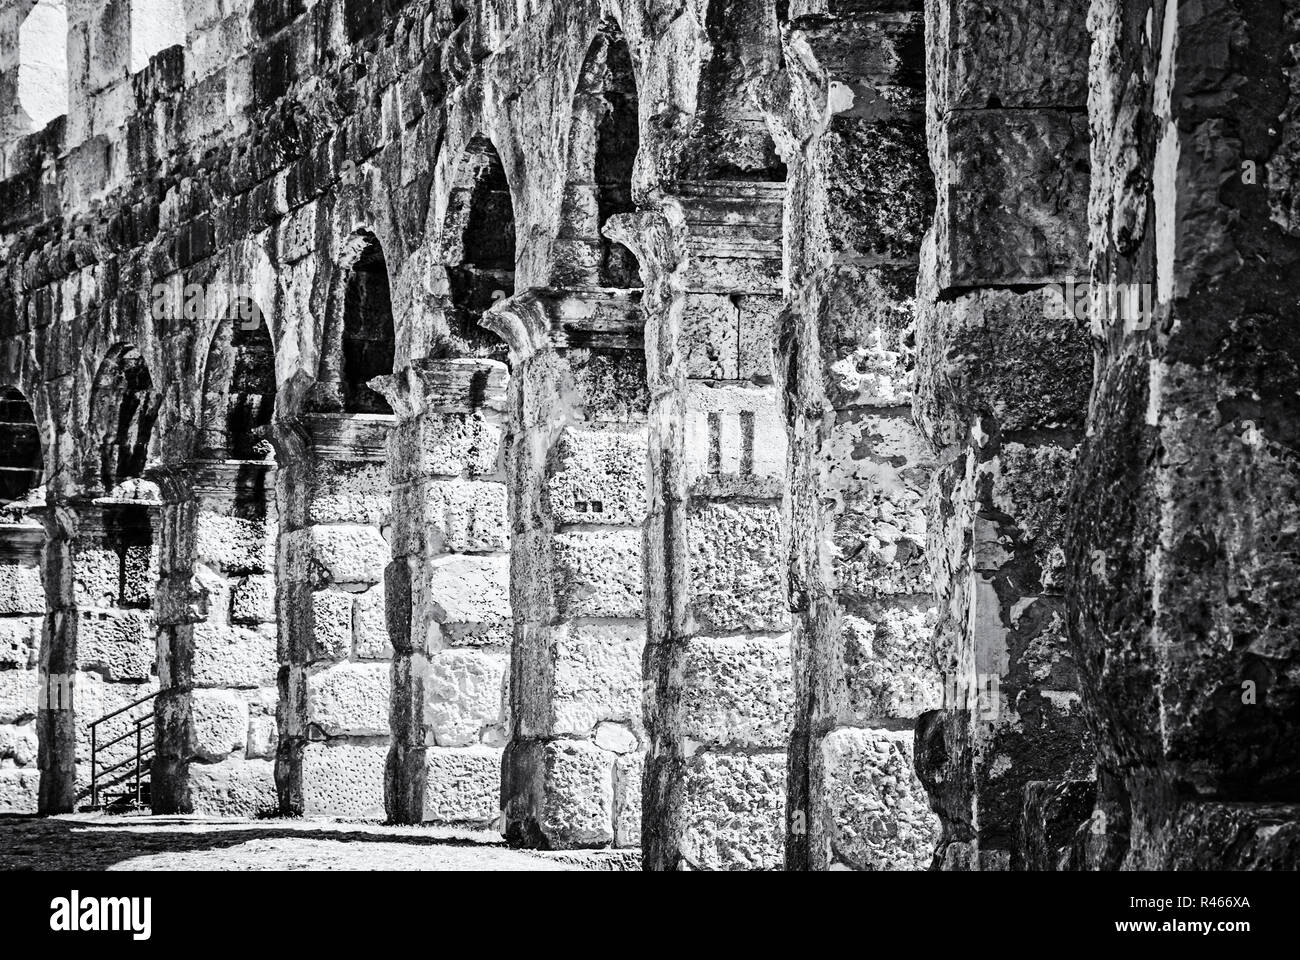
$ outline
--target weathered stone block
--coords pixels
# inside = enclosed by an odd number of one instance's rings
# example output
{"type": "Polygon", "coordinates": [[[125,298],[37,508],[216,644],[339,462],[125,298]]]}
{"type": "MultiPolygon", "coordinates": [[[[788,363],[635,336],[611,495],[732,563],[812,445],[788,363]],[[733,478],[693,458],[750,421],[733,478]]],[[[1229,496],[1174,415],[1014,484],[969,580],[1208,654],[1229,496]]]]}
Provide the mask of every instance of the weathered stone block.
{"type": "Polygon", "coordinates": [[[228,574],[243,573],[263,573],[275,569],[275,535],[268,530],[264,521],[204,512],[199,514],[196,523],[196,560],[228,574]]]}
{"type": "Polygon", "coordinates": [[[380,463],[320,461],[312,476],[312,485],[309,493],[308,522],[312,524],[361,524],[378,527],[387,523],[391,514],[388,479],[384,466],[380,463]]]}
{"type": "Polygon", "coordinates": [[[430,475],[456,477],[462,475],[480,477],[496,472],[504,433],[500,424],[479,416],[464,416],[427,414],[423,423],[423,467],[430,475]]]}
{"type": "Polygon", "coordinates": [[[712,503],[706,502],[693,507],[689,518],[692,606],[696,618],[710,630],[779,630],[788,626],[789,618],[784,592],[780,510],[777,506],[744,502],[712,503]]]}
{"type": "Polygon", "coordinates": [[[693,383],[688,387],[686,435],[686,474],[689,480],[695,481],[721,475],[745,478],[775,478],[784,476],[787,441],[786,427],[777,403],[776,391],[772,388],[741,386],[715,386],[693,383]]]}
{"type": "Polygon", "coordinates": [[[560,613],[572,617],[608,617],[637,618],[643,614],[642,533],[638,530],[611,530],[607,531],[574,531],[555,535],[554,546],[556,604],[560,613]]]}
{"type": "Polygon", "coordinates": [[[426,686],[425,718],[439,747],[464,747],[479,743],[486,727],[505,725],[506,681],[508,660],[505,656],[481,650],[446,650],[433,655],[429,662],[429,674],[426,686]]]}
{"type": "Polygon", "coordinates": [[[845,614],[842,625],[848,715],[855,724],[862,724],[881,718],[915,719],[924,711],[941,708],[943,700],[942,675],[934,647],[934,629],[937,613],[928,603],[875,603],[859,615],[845,614]]]}
{"type": "Polygon", "coordinates": [[[786,760],[784,753],[758,754],[702,753],[688,761],[684,783],[682,857],[690,869],[713,870],[780,869],[783,860],[786,760]]]}
{"type": "Polygon", "coordinates": [[[430,748],[427,752],[427,780],[424,807],[424,820],[446,823],[459,823],[486,826],[495,822],[500,814],[501,749],[477,745],[461,749],[430,748]]]}
{"type": "Polygon", "coordinates": [[[226,691],[197,690],[193,692],[192,709],[192,743],[194,755],[205,761],[215,761],[224,759],[233,751],[242,749],[248,744],[249,714],[247,703],[239,697],[226,691]]]}
{"type": "Polygon", "coordinates": [[[430,550],[453,552],[481,552],[505,550],[509,545],[509,528],[507,518],[507,487],[501,483],[460,479],[441,481],[436,480],[428,482],[425,500],[425,521],[430,550]]]}
{"type": "Polygon", "coordinates": [[[699,379],[734,380],[739,378],[740,326],[737,307],[730,297],[720,294],[693,293],[688,298],[683,313],[679,345],[688,377],[699,379]]]}
{"type": "Polygon", "coordinates": [[[386,604],[385,587],[382,583],[355,597],[353,609],[354,655],[359,659],[387,660],[392,658],[393,652],[389,639],[386,617],[386,604]]]}
{"type": "Polygon", "coordinates": [[[16,563],[0,563],[0,616],[9,616],[17,614],[42,614],[45,609],[45,595],[39,566],[34,564],[16,563]]]}
{"type": "Polygon", "coordinates": [[[353,645],[353,618],[354,594],[330,590],[314,591],[311,596],[313,659],[334,660],[346,660],[351,654],[353,645]]]}
{"type": "Polygon", "coordinates": [[[468,644],[508,644],[511,635],[509,581],[509,557],[504,555],[488,556],[450,556],[435,558],[429,565],[427,593],[433,607],[433,616],[440,628],[438,638],[431,638],[430,649],[435,650],[444,646],[468,644]]]}
{"type": "Polygon", "coordinates": [[[599,721],[621,721],[638,730],[641,722],[642,654],[645,642],[645,627],[640,624],[611,624],[569,623],[557,628],[555,644],[554,707],[554,734],[567,734],[580,737],[591,735],[599,721]]]}
{"type": "Polygon", "coordinates": [[[109,613],[83,613],[78,626],[77,652],[79,669],[101,671],[107,679],[117,681],[143,681],[153,673],[156,654],[156,645],[152,617],[147,611],[133,610],[122,610],[109,613]]]}
{"type": "Polygon", "coordinates": [[[307,676],[307,719],[328,736],[386,736],[389,732],[389,712],[391,695],[390,666],[380,663],[337,663],[307,676]]]}
{"type": "Polygon", "coordinates": [[[546,492],[555,524],[586,524],[637,525],[643,520],[646,510],[647,439],[644,431],[584,430],[569,427],[560,437],[554,453],[556,465],[546,484],[546,492]]]}
{"type": "Polygon", "coordinates": [[[338,585],[369,585],[382,582],[384,568],[389,559],[390,553],[388,544],[374,527],[361,525],[317,525],[308,529],[311,562],[315,579],[319,582],[328,582],[338,585]]]}
{"type": "Polygon", "coordinates": [[[37,670],[0,670],[0,723],[15,723],[34,718],[37,712],[39,684],[37,670]]]}
{"type": "Polygon", "coordinates": [[[302,761],[303,808],[304,816],[327,816],[374,820],[385,818],[384,773],[388,747],[382,743],[313,742],[304,745],[302,761]]]}
{"type": "Polygon", "coordinates": [[[275,637],[241,627],[229,627],[202,623],[194,625],[194,684],[199,687],[235,687],[250,688],[274,684],[279,665],[275,637]]]}
{"type": "Polygon", "coordinates": [[[793,690],[789,634],[775,637],[761,637],[692,638],[684,655],[682,679],[682,734],[689,740],[714,746],[783,748],[788,739],[792,720],[793,690]]]}
{"type": "Polygon", "coordinates": [[[0,724],[0,767],[11,766],[25,767],[35,765],[37,761],[38,743],[35,723],[30,721],[20,724],[0,724]]]}
{"type": "Polygon", "coordinates": [[[247,760],[237,757],[230,757],[218,763],[206,764],[191,764],[189,774],[189,786],[195,814],[210,816],[253,818],[273,813],[278,809],[273,763],[263,760],[247,760]]]}
{"type": "Polygon", "coordinates": [[[586,741],[563,740],[547,743],[545,755],[544,809],[542,815],[542,829],[554,847],[583,847],[602,846],[613,841],[613,771],[615,756],[586,741]]]}
{"type": "Polygon", "coordinates": [[[912,767],[912,732],[844,728],[831,732],[822,742],[826,814],[833,856],[852,868],[862,870],[917,870],[929,868],[941,829],[937,816],[930,810],[928,798],[912,767]]]}
{"type": "Polygon", "coordinates": [[[275,608],[276,586],[273,574],[263,574],[246,577],[238,581],[231,590],[230,621],[236,623],[246,624],[273,623],[276,619],[275,608]]]}
{"type": "Polygon", "coordinates": [[[28,669],[36,667],[38,663],[42,621],[39,617],[6,617],[0,619],[0,669],[28,669]]]}
{"type": "Polygon", "coordinates": [[[0,769],[0,813],[26,814],[35,813],[37,809],[39,786],[39,774],[36,769],[0,769]]]}

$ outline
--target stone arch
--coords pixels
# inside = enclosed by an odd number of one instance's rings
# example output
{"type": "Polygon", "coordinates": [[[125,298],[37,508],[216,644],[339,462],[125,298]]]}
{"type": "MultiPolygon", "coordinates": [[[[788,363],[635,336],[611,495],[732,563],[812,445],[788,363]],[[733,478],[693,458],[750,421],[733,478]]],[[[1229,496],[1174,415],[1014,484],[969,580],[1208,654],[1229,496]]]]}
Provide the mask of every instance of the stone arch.
{"type": "Polygon", "coordinates": [[[265,460],[271,452],[264,429],[272,422],[276,399],[276,354],[270,328],[257,304],[248,298],[240,298],[229,310],[227,318],[218,324],[207,353],[202,380],[199,456],[211,459],[265,460]]]}
{"type": "Polygon", "coordinates": [[[604,236],[601,230],[611,216],[633,212],[632,177],[639,146],[638,95],[630,50],[616,23],[608,19],[598,30],[589,47],[579,75],[570,118],[566,175],[558,236],[553,248],[553,283],[558,286],[640,287],[639,265],[628,249],[604,236]]]}
{"type": "Polygon", "coordinates": [[[396,338],[391,283],[385,255],[381,243],[373,233],[364,229],[346,240],[332,283],[315,396],[315,407],[323,411],[390,414],[392,410],[386,399],[367,385],[372,378],[393,374],[396,338]]]}
{"type": "Polygon", "coordinates": [[[160,402],[145,360],[134,346],[119,346],[112,349],[101,364],[91,390],[87,442],[86,482],[90,488],[109,492],[124,481],[140,478],[143,474],[160,402]]]}
{"type": "Polygon", "coordinates": [[[146,68],[154,55],[171,46],[184,46],[186,42],[186,26],[183,0],[131,0],[131,28],[129,69],[132,74],[146,68]]]}
{"type": "Polygon", "coordinates": [[[32,407],[20,390],[14,387],[0,388],[0,508],[21,501],[40,488],[43,475],[43,459],[40,436],[32,407]]]}
{"type": "Polygon", "coordinates": [[[448,287],[445,317],[450,340],[445,355],[505,360],[506,346],[478,324],[481,317],[496,302],[513,295],[516,256],[515,221],[510,187],[499,153],[488,138],[480,134],[469,139],[455,170],[441,234],[440,262],[445,265],[448,287]]]}
{"type": "Polygon", "coordinates": [[[65,0],[38,0],[19,28],[18,39],[17,99],[20,110],[26,114],[32,130],[41,129],[58,116],[65,115],[68,109],[67,18],[65,0]]]}

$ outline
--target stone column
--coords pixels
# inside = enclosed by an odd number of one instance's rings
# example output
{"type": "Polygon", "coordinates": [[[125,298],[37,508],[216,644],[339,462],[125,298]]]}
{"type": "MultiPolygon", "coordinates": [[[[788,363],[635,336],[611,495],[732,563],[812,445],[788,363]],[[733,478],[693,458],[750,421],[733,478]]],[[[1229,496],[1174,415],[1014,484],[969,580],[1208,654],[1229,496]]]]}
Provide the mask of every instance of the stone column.
{"type": "Polygon", "coordinates": [[[37,504],[9,505],[0,512],[0,533],[0,813],[35,813],[38,805],[39,777],[37,762],[38,745],[36,723],[39,691],[38,670],[45,597],[42,585],[40,564],[45,528],[32,513],[37,504]]]}
{"type": "Polygon", "coordinates": [[[1007,869],[1028,782],[1089,777],[1091,764],[1074,663],[1066,644],[1062,548],[1063,508],[1085,412],[1091,367],[1085,323],[1064,306],[1064,292],[1085,270],[1088,169],[1086,0],[1065,0],[997,9],[949,0],[926,0],[930,147],[937,197],[935,222],[926,242],[918,291],[916,416],[934,447],[938,463],[930,509],[929,562],[939,605],[936,644],[945,690],[945,709],[924,716],[916,731],[917,767],[944,826],[935,865],[951,869],[1007,869]]]}
{"type": "Polygon", "coordinates": [[[45,533],[41,564],[41,577],[44,588],[46,613],[42,627],[39,666],[39,691],[37,725],[39,747],[38,762],[40,770],[39,811],[45,814],[73,812],[77,801],[77,708],[76,671],[77,614],[73,590],[75,559],[76,512],[66,501],[50,495],[47,490],[47,506],[44,517],[45,533]]]}
{"type": "Polygon", "coordinates": [[[785,864],[788,869],[917,869],[929,866],[938,826],[913,770],[912,731],[919,714],[940,704],[941,685],[933,647],[934,606],[926,557],[925,495],[933,468],[932,456],[912,419],[913,303],[922,233],[932,207],[932,181],[925,154],[921,3],[832,3],[793,8],[785,45],[790,82],[785,136],[793,145],[786,223],[788,302],[781,322],[777,362],[791,451],[786,466],[787,553],[790,601],[794,614],[795,716],[790,752],[785,864]]]}
{"type": "Polygon", "coordinates": [[[280,626],[279,729],[276,776],[282,814],[385,818],[385,769],[389,752],[392,651],[384,625],[384,573],[390,559],[391,505],[385,467],[392,416],[372,414],[307,414],[300,417],[287,443],[288,428],[278,424],[282,481],[278,485],[281,527],[278,574],[278,601],[280,626]]]}
{"type": "Polygon", "coordinates": [[[393,507],[393,557],[385,576],[389,638],[393,649],[391,727],[386,786],[390,818],[403,823],[433,822],[486,827],[498,823],[501,808],[502,750],[507,734],[506,690],[511,651],[510,542],[504,460],[508,372],[498,361],[469,359],[419,360],[402,374],[371,381],[383,389],[399,419],[390,436],[389,467],[393,507]]]}
{"type": "Polygon", "coordinates": [[[1071,503],[1068,625],[1097,739],[1100,788],[1097,811],[1079,835],[1082,864],[1091,867],[1138,869],[1294,869],[1300,826],[1300,568],[1300,444],[1297,440],[1300,341],[1294,324],[1300,304],[1300,213],[1296,190],[1300,101],[1294,64],[1300,29],[1293,6],[1212,0],[1196,3],[1100,0],[1090,10],[1093,48],[1089,113],[1092,129],[1091,320],[1098,347],[1097,379],[1071,503]]]}
{"type": "Polygon", "coordinates": [[[512,487],[513,549],[512,597],[517,628],[511,687],[512,724],[504,771],[503,801],[507,838],[516,843],[551,848],[636,846],[640,844],[642,747],[641,664],[645,641],[642,523],[645,516],[646,388],[642,348],[643,320],[635,298],[626,292],[589,287],[525,292],[491,309],[482,322],[511,343],[513,372],[509,474],[512,487]]]}

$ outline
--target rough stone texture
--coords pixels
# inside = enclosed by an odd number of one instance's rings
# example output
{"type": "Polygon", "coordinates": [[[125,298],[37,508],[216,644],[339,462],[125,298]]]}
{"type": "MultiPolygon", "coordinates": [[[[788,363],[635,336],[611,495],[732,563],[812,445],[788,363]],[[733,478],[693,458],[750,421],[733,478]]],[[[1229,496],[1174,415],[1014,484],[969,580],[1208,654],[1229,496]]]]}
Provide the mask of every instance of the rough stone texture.
{"type": "Polygon", "coordinates": [[[1300,26],[1293,3],[925,0],[826,2],[608,0],[183,3],[185,17],[136,17],[130,4],[67,4],[64,31],[45,0],[0,0],[0,809],[67,812],[83,801],[91,719],[157,690],[153,809],[499,825],[512,843],[546,848],[642,845],[647,869],[836,868],[947,868],[1290,867],[1296,865],[1296,370],[1300,26]],[[76,691],[75,709],[37,697],[39,676],[76,691]],[[936,837],[908,763],[914,763],[943,831],[936,837]]]}

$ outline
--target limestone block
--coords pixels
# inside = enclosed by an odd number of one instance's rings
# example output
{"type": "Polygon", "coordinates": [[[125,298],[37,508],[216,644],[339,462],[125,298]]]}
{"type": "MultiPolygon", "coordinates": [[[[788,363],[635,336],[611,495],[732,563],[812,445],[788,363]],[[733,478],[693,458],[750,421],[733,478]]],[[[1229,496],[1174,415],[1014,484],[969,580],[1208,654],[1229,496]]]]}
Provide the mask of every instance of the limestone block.
{"type": "Polygon", "coordinates": [[[8,616],[18,614],[42,614],[45,609],[45,595],[39,566],[34,564],[16,563],[0,563],[0,616],[8,616]]]}
{"type": "Polygon", "coordinates": [[[574,531],[555,535],[554,549],[556,604],[561,614],[573,617],[611,617],[636,618],[643,615],[642,531],[617,529],[605,531],[574,531]]]}
{"type": "Polygon", "coordinates": [[[466,416],[427,414],[423,423],[423,468],[431,475],[454,477],[463,475],[479,477],[496,473],[504,433],[500,424],[476,415],[466,416]]]}
{"type": "Polygon", "coordinates": [[[74,598],[79,606],[109,607],[117,605],[120,596],[121,582],[121,560],[117,551],[88,546],[77,549],[74,567],[74,598]]]}
{"type": "Polygon", "coordinates": [[[0,617],[0,669],[29,669],[37,666],[42,625],[42,619],[38,617],[0,617]]]}
{"type": "Polygon", "coordinates": [[[845,676],[848,700],[848,716],[858,725],[877,718],[914,719],[926,711],[941,708],[943,701],[943,680],[935,651],[933,635],[937,614],[931,604],[920,602],[872,604],[862,615],[846,614],[842,621],[845,676]]]}
{"type": "Polygon", "coordinates": [[[1014,11],[987,0],[941,0],[933,6],[930,87],[939,110],[984,109],[995,103],[1005,108],[1078,107],[1087,104],[1087,77],[1090,38],[1086,22],[1088,0],[1047,0],[1014,11]]]}
{"type": "Polygon", "coordinates": [[[615,353],[570,347],[566,358],[574,389],[574,398],[584,411],[588,422],[617,423],[623,424],[644,422],[649,400],[644,359],[641,354],[631,351],[615,353]]]}
{"type": "Polygon", "coordinates": [[[739,339],[739,379],[766,383],[771,382],[774,374],[772,352],[775,345],[775,323],[782,306],[782,297],[769,295],[746,295],[738,299],[739,339]]]}
{"type": "Polygon", "coordinates": [[[556,627],[554,687],[554,733],[583,737],[591,735],[599,721],[618,721],[639,731],[641,723],[642,657],[645,641],[645,627],[641,624],[569,623],[556,627]]]}
{"type": "Polygon", "coordinates": [[[312,524],[336,524],[349,523],[380,527],[388,522],[391,515],[389,483],[385,467],[382,463],[322,461],[318,463],[312,477],[308,509],[308,522],[312,524]]]}
{"type": "Polygon", "coordinates": [[[916,265],[879,264],[871,266],[839,267],[825,291],[817,326],[826,372],[825,386],[828,400],[837,410],[855,406],[904,407],[911,404],[915,347],[912,342],[917,284],[916,265]]]}
{"type": "Polygon", "coordinates": [[[545,799],[541,827],[554,848],[603,846],[613,841],[613,769],[615,756],[586,741],[561,740],[548,743],[545,752],[545,799]]]}
{"type": "Polygon", "coordinates": [[[955,113],[944,127],[942,151],[949,166],[947,181],[942,185],[935,232],[940,258],[940,286],[1024,285],[1086,276],[1087,206],[1089,187],[1089,139],[1086,115],[1052,110],[980,110],[955,113]]]}
{"type": "Polygon", "coordinates": [[[641,842],[642,796],[642,784],[645,754],[638,752],[619,756],[615,763],[614,782],[614,846],[625,848],[638,848],[641,842]]]}
{"type": "Polygon", "coordinates": [[[238,687],[249,688],[274,684],[279,667],[275,638],[265,634],[244,628],[201,623],[194,626],[194,684],[199,687],[238,687]]]}
{"type": "Polygon", "coordinates": [[[122,558],[121,587],[121,603],[139,607],[152,605],[158,579],[157,552],[155,548],[148,546],[133,546],[126,549],[122,558]]]}
{"type": "Polygon", "coordinates": [[[266,760],[248,760],[238,757],[230,757],[218,763],[194,763],[189,766],[189,786],[195,815],[254,818],[276,812],[278,808],[274,777],[274,764],[266,760]]]}
{"type": "Polygon", "coordinates": [[[354,654],[359,659],[388,660],[392,658],[393,652],[390,644],[386,618],[385,585],[380,584],[355,597],[353,608],[354,654]]]}
{"type": "Polygon", "coordinates": [[[926,137],[922,123],[900,122],[890,118],[841,116],[833,120],[824,143],[828,179],[826,229],[831,248],[844,259],[886,257],[904,260],[915,256],[934,211],[926,137]]]}
{"type": "Polygon", "coordinates": [[[245,701],[229,691],[196,690],[193,695],[192,706],[192,745],[195,756],[205,761],[215,761],[223,759],[233,751],[242,749],[247,745],[249,724],[249,711],[245,701]]]}
{"type": "Polygon", "coordinates": [[[486,826],[495,822],[500,814],[501,749],[477,745],[461,749],[430,748],[427,752],[427,777],[424,810],[424,820],[446,823],[462,823],[486,826]]]}
{"type": "Polygon", "coordinates": [[[788,627],[789,617],[784,595],[780,508],[773,505],[738,502],[706,502],[695,506],[691,511],[688,530],[691,565],[692,608],[696,617],[710,630],[774,630],[788,627]]]}
{"type": "Polygon", "coordinates": [[[196,523],[196,560],[225,573],[262,573],[275,569],[275,537],[264,521],[204,512],[199,514],[196,523]]]}
{"type": "Polygon", "coordinates": [[[858,870],[922,870],[930,866],[940,833],[939,819],[930,809],[926,792],[915,774],[912,759],[913,732],[843,728],[832,732],[822,740],[822,760],[825,776],[827,825],[834,857],[858,870]]]}
{"type": "Polygon", "coordinates": [[[440,635],[429,649],[438,649],[444,646],[470,644],[508,644],[511,632],[511,621],[509,587],[509,555],[482,556],[449,555],[436,558],[430,563],[427,593],[432,605],[434,619],[440,626],[440,635]]]}
{"type": "Polygon", "coordinates": [[[230,622],[245,624],[272,623],[276,621],[275,605],[276,591],[274,574],[262,574],[245,577],[235,583],[231,592],[230,622]]]}
{"type": "Polygon", "coordinates": [[[152,615],[146,610],[121,610],[111,612],[83,612],[78,625],[77,653],[79,669],[101,671],[106,679],[118,681],[126,680],[143,681],[153,673],[156,656],[156,643],[152,615]]]}
{"type": "Polygon", "coordinates": [[[384,568],[390,557],[389,545],[373,526],[349,525],[316,525],[309,529],[311,563],[316,580],[341,585],[369,585],[382,582],[384,568]]]}
{"type": "Polygon", "coordinates": [[[307,676],[307,719],[328,736],[385,736],[390,732],[389,715],[391,696],[391,669],[387,663],[338,663],[307,676]]]}
{"type": "Polygon", "coordinates": [[[688,386],[686,436],[686,470],[688,479],[692,481],[716,475],[768,478],[785,477],[787,435],[774,388],[742,386],[715,386],[693,383],[688,386]]]}
{"type": "Polygon", "coordinates": [[[507,487],[501,483],[459,479],[429,482],[426,489],[425,506],[425,521],[430,550],[452,552],[484,552],[506,550],[509,545],[509,528],[507,514],[507,487]]]}
{"type": "Polygon", "coordinates": [[[679,345],[688,378],[704,379],[734,380],[739,378],[740,338],[740,325],[737,307],[728,296],[720,294],[693,293],[688,297],[682,316],[679,345]]]}
{"type": "Polygon", "coordinates": [[[33,768],[14,768],[12,769],[0,769],[0,813],[26,814],[35,813],[37,809],[39,788],[39,772],[33,768]]]}
{"type": "Polygon", "coordinates": [[[39,684],[37,670],[0,670],[0,723],[14,723],[34,718],[37,712],[39,684]]]}
{"type": "Polygon", "coordinates": [[[302,764],[303,803],[305,816],[327,816],[374,820],[385,818],[384,773],[388,747],[383,743],[311,742],[304,746],[302,764]]]}
{"type": "Polygon", "coordinates": [[[555,467],[546,484],[546,493],[555,524],[601,524],[635,526],[643,521],[646,509],[647,440],[645,431],[589,430],[570,428],[563,432],[554,451],[555,467]]]}
{"type": "Polygon", "coordinates": [[[425,716],[437,745],[441,747],[464,747],[480,742],[484,728],[504,722],[506,696],[505,688],[508,669],[508,657],[488,651],[466,649],[441,651],[430,658],[426,693],[425,716]]]}
{"type": "Polygon", "coordinates": [[[38,744],[35,724],[32,720],[19,724],[0,724],[0,767],[14,766],[23,767],[36,765],[38,744]]]}
{"type": "Polygon", "coordinates": [[[313,591],[311,596],[312,616],[312,642],[314,649],[314,659],[333,660],[345,660],[351,655],[353,644],[353,618],[354,594],[332,590],[313,591]]]}
{"type": "Polygon", "coordinates": [[[684,656],[682,676],[682,735],[689,740],[715,746],[783,748],[788,739],[792,720],[793,686],[790,657],[790,635],[771,637],[736,636],[721,638],[693,637],[684,656]]]}
{"type": "Polygon", "coordinates": [[[785,822],[786,759],[784,753],[740,754],[701,752],[688,761],[684,784],[682,856],[691,869],[713,870],[780,869],[782,865],[785,822]]]}

